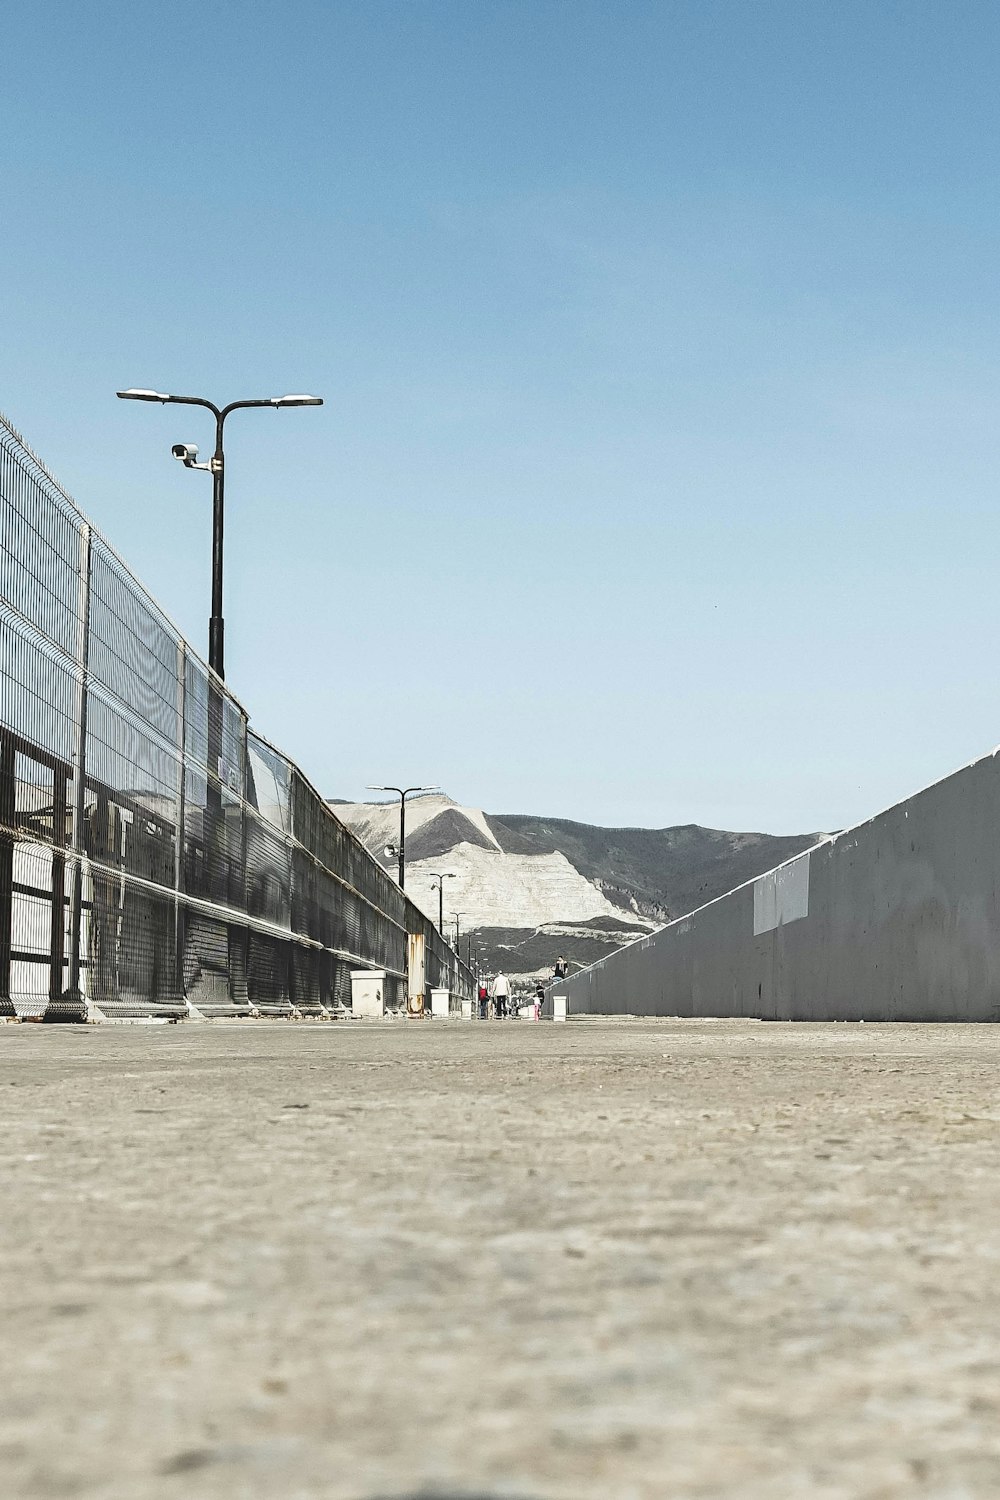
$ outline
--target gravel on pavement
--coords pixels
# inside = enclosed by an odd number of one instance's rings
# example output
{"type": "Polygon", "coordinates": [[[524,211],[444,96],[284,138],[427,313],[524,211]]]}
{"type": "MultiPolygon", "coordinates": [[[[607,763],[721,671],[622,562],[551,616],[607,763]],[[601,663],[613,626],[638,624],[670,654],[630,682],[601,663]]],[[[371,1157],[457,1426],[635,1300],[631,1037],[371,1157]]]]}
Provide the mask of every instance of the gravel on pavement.
{"type": "Polygon", "coordinates": [[[458,1495],[523,1500],[661,1500],[676,1497],[962,1500],[1000,1495],[1000,1149],[1000,1028],[977,1026],[580,1020],[567,1023],[192,1023],[176,1026],[0,1027],[0,1286],[0,1496],[111,1500],[365,1500],[458,1495]]]}

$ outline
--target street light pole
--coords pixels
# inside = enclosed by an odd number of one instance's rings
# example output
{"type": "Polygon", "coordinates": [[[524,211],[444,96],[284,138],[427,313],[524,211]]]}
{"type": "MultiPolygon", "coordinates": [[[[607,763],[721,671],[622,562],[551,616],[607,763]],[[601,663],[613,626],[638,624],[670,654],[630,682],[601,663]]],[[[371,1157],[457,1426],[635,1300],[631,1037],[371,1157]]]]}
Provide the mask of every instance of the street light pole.
{"type": "Polygon", "coordinates": [[[212,462],[213,490],[212,563],[212,611],[209,624],[209,664],[224,680],[223,560],[224,522],[224,465],[223,432],[225,417],[222,412],[216,411],[216,447],[212,462]]]}
{"type": "MultiPolygon", "coordinates": [[[[436,872],[430,872],[432,879],[436,879],[438,883],[437,888],[439,896],[439,931],[443,937],[443,880],[446,878],[456,878],[453,872],[440,873],[436,872]]],[[[432,882],[432,890],[435,889],[432,882]]]]}
{"type": "Polygon", "coordinates": [[[400,827],[399,842],[397,850],[398,868],[398,884],[404,889],[405,873],[405,801],[407,796],[416,793],[438,791],[439,787],[417,786],[405,788],[394,786],[374,786],[370,785],[365,789],[372,790],[394,792],[400,797],[400,827]]]}
{"type": "Polygon", "coordinates": [[[210,472],[213,477],[212,579],[212,611],[209,624],[209,666],[224,680],[223,560],[225,464],[223,442],[223,431],[226,418],[235,410],[254,407],[318,406],[324,404],[322,398],[308,395],[289,395],[273,398],[236,401],[220,409],[213,403],[203,398],[179,396],[134,388],[116,393],[120,399],[201,406],[211,411],[216,418],[216,443],[213,458],[206,464],[197,462],[197,447],[176,443],[171,451],[186,467],[210,472]]]}
{"type": "Polygon", "coordinates": [[[460,961],[459,944],[460,937],[459,922],[459,918],[466,913],[463,912],[452,912],[455,922],[455,949],[456,955],[460,961]]]}

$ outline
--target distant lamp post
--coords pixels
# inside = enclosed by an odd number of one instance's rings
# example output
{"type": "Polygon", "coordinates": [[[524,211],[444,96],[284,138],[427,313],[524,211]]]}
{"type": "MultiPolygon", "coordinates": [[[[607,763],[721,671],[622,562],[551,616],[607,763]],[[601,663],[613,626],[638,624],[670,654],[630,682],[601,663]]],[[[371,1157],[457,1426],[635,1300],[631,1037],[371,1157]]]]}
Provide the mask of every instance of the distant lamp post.
{"type": "Polygon", "coordinates": [[[203,398],[167,394],[149,390],[133,388],[115,393],[119,398],[166,404],[182,404],[206,407],[216,418],[216,442],[214,456],[206,463],[197,462],[198,447],[187,444],[173,444],[172,454],[188,468],[210,472],[213,478],[212,607],[209,629],[209,666],[224,680],[223,561],[224,500],[224,471],[223,428],[226,419],[233,410],[256,407],[322,406],[323,399],[312,395],[296,394],[272,398],[235,401],[220,409],[213,403],[203,398]]]}
{"type": "MultiPolygon", "coordinates": [[[[407,797],[414,794],[441,790],[435,786],[418,786],[403,788],[392,786],[369,786],[365,789],[396,793],[400,799],[400,827],[399,840],[395,850],[398,861],[398,882],[402,890],[405,882],[405,802],[407,797]]],[[[394,847],[390,845],[387,849],[388,854],[394,847]]]]}
{"type": "Polygon", "coordinates": [[[455,922],[455,950],[456,954],[460,959],[459,948],[460,933],[459,922],[461,916],[465,915],[464,911],[458,912],[452,912],[455,922]]]}
{"type": "Polygon", "coordinates": [[[455,873],[447,872],[442,873],[434,872],[430,872],[432,876],[432,884],[431,889],[435,889],[433,880],[437,880],[437,889],[439,896],[439,931],[443,937],[443,880],[447,878],[456,878],[455,873]]]}

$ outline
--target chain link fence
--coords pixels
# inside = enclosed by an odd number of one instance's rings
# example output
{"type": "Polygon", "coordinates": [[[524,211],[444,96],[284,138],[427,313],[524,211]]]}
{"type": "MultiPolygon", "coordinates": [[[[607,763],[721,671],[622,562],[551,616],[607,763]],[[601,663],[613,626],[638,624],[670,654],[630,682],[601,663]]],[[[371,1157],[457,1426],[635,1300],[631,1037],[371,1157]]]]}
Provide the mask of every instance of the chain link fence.
{"type": "Polygon", "coordinates": [[[57,1020],[350,1014],[352,969],[383,969],[388,1004],[402,1010],[435,987],[448,989],[457,1000],[472,998],[474,977],[425,916],[339,820],[297,766],[249,726],[247,712],[193,652],[149,594],[0,415],[0,1015],[57,1020]]]}

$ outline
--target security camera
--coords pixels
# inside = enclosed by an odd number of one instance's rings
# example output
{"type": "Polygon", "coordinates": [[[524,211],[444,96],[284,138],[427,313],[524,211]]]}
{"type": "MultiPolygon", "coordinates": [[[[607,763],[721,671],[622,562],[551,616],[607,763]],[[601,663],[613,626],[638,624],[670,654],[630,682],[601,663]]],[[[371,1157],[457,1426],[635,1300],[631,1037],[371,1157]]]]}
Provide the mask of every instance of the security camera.
{"type": "Polygon", "coordinates": [[[198,449],[196,445],[180,444],[173,444],[171,451],[174,458],[188,465],[194,464],[197,459],[198,449]]]}

